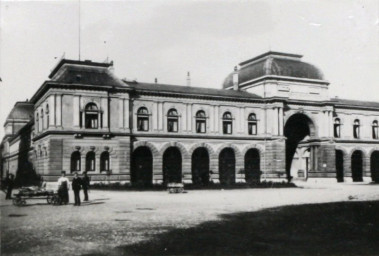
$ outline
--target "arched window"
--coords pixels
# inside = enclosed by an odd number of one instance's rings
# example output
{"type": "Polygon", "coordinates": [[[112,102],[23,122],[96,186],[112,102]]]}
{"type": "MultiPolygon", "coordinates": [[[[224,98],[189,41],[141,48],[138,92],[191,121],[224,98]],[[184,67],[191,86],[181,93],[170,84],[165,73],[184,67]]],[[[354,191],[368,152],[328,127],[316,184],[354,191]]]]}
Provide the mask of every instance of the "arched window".
{"type": "Polygon", "coordinates": [[[93,171],[91,172],[95,171],[95,152],[91,151],[87,153],[86,158],[86,169],[87,173],[89,171],[93,171]]]}
{"type": "Polygon", "coordinates": [[[76,172],[80,172],[81,168],[81,155],[79,151],[76,151],[72,153],[71,158],[71,173],[76,172]]]}
{"type": "Polygon", "coordinates": [[[109,153],[110,152],[105,151],[101,154],[100,159],[100,170],[101,172],[105,171],[105,172],[110,170],[109,153]]]}
{"type": "Polygon", "coordinates": [[[223,133],[226,134],[232,134],[232,116],[230,112],[225,112],[223,115],[223,133]]]}
{"type": "Polygon", "coordinates": [[[44,128],[44,114],[43,109],[41,109],[41,113],[40,120],[41,118],[40,122],[41,120],[40,126],[41,124],[41,132],[44,128]]]}
{"type": "Polygon", "coordinates": [[[178,113],[175,109],[171,109],[168,111],[167,118],[167,128],[168,132],[178,132],[178,120],[179,118],[178,113]]]}
{"type": "Polygon", "coordinates": [[[48,128],[50,123],[49,116],[49,106],[47,103],[46,108],[46,118],[47,128],[48,128]]]}
{"type": "Polygon", "coordinates": [[[196,132],[199,133],[205,133],[206,131],[206,116],[204,111],[201,110],[196,113],[196,132]]]}
{"type": "Polygon", "coordinates": [[[85,108],[85,128],[92,129],[97,129],[99,126],[99,111],[97,105],[94,103],[88,103],[85,108]]]}
{"type": "Polygon", "coordinates": [[[137,130],[140,131],[148,131],[149,129],[149,116],[147,108],[143,107],[142,107],[138,109],[137,114],[137,130]]]}
{"type": "Polygon", "coordinates": [[[39,132],[39,115],[37,112],[36,117],[36,122],[35,127],[36,125],[36,131],[39,132]]]}
{"type": "Polygon", "coordinates": [[[374,120],[376,121],[373,121],[372,128],[372,135],[373,139],[378,139],[379,137],[378,125],[378,121],[374,120]]]}
{"type": "Polygon", "coordinates": [[[340,129],[341,125],[339,117],[338,119],[337,117],[334,121],[334,137],[336,138],[340,138],[340,129]]]}
{"type": "Polygon", "coordinates": [[[357,118],[354,122],[353,129],[353,134],[354,138],[359,138],[360,136],[360,122],[357,118]]]}
{"type": "Polygon", "coordinates": [[[253,113],[248,116],[248,134],[251,135],[257,135],[257,122],[256,115],[253,113]]]}

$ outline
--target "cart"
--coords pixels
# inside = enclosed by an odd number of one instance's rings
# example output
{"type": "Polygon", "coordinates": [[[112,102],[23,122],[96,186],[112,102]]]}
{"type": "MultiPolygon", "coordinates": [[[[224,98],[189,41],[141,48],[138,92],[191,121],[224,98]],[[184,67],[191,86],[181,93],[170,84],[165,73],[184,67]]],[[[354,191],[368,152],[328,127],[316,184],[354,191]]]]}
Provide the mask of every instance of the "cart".
{"type": "Polygon", "coordinates": [[[60,199],[57,192],[53,190],[48,190],[42,187],[30,186],[32,187],[21,187],[16,195],[14,193],[13,204],[17,206],[21,206],[26,205],[26,200],[37,199],[46,199],[47,203],[50,204],[56,205],[60,204],[60,199]]]}
{"type": "Polygon", "coordinates": [[[167,188],[169,193],[183,193],[184,191],[184,187],[183,183],[168,183],[167,188]]]}

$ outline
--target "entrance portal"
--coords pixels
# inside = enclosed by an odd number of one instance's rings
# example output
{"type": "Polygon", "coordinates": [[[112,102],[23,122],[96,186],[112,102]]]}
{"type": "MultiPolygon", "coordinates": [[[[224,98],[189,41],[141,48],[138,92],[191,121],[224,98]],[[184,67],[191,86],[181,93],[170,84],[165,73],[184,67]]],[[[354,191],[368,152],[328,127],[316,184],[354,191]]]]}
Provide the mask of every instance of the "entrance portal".
{"type": "Polygon", "coordinates": [[[178,183],[182,182],[182,159],[181,154],[178,148],[174,147],[170,147],[164,152],[163,159],[163,176],[164,183],[178,183]]]}
{"type": "MultiPolygon", "coordinates": [[[[286,142],[286,169],[287,177],[290,181],[291,177],[291,167],[293,163],[294,156],[300,144],[302,144],[302,146],[306,146],[307,141],[309,137],[314,135],[314,127],[313,123],[310,118],[303,114],[295,114],[287,120],[284,130],[284,135],[287,137],[286,142]]],[[[313,166],[311,162],[310,164],[311,168],[313,166]]],[[[296,172],[299,170],[292,170],[296,172]]]]}
{"type": "Polygon", "coordinates": [[[260,158],[259,151],[256,149],[250,149],[246,152],[245,157],[245,179],[247,183],[253,183],[260,182],[260,177],[261,173],[260,168],[260,158]]]}
{"type": "Polygon", "coordinates": [[[234,184],[235,182],[235,156],[234,152],[232,148],[226,148],[221,151],[221,152],[219,156],[219,171],[220,183],[226,185],[234,184]]]}
{"type": "Polygon", "coordinates": [[[343,151],[341,150],[336,150],[336,170],[337,182],[343,182],[344,180],[343,157],[343,151]]]}
{"type": "Polygon", "coordinates": [[[152,154],[149,148],[147,147],[138,147],[133,153],[132,158],[132,162],[131,181],[133,185],[142,185],[147,186],[152,185],[152,154]]]}
{"type": "Polygon", "coordinates": [[[372,181],[379,183],[379,151],[374,151],[371,155],[371,171],[372,181]]]}
{"type": "Polygon", "coordinates": [[[352,155],[351,161],[352,177],[353,181],[355,182],[359,182],[363,181],[363,155],[361,151],[355,151],[352,155]]]}
{"type": "Polygon", "coordinates": [[[192,155],[192,180],[193,184],[195,184],[200,185],[198,184],[207,185],[209,182],[209,156],[208,152],[206,148],[200,147],[195,150],[192,155]]]}

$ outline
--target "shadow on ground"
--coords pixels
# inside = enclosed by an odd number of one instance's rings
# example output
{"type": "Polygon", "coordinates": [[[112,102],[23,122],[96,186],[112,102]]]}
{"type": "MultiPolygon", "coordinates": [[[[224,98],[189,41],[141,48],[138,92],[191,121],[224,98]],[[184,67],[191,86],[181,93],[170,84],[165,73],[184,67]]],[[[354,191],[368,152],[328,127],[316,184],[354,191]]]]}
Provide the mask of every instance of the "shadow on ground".
{"type": "Polygon", "coordinates": [[[279,207],[255,212],[248,212],[222,215],[220,221],[206,222],[193,228],[183,229],[174,229],[166,233],[155,236],[152,240],[132,245],[121,246],[106,255],[223,255],[227,256],[248,255],[379,255],[379,249],[379,201],[371,201],[369,202],[346,202],[279,207]]]}

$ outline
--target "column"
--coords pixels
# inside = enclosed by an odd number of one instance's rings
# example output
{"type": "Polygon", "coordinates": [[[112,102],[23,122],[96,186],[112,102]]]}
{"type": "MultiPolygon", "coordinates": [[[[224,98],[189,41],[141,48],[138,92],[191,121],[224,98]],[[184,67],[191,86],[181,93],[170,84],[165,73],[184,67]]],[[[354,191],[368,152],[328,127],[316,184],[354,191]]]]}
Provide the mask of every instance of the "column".
{"type": "MultiPolygon", "coordinates": [[[[130,115],[129,111],[130,113],[129,106],[129,99],[124,99],[124,128],[128,129],[130,128],[129,124],[130,120],[130,115]]],[[[110,109],[108,112],[110,116],[110,109]]]]}
{"type": "Polygon", "coordinates": [[[270,122],[271,124],[271,134],[273,135],[277,135],[278,127],[277,125],[278,121],[277,112],[277,108],[275,107],[273,108],[272,108],[270,112],[271,112],[270,122]]]}
{"type": "Polygon", "coordinates": [[[119,114],[119,128],[123,128],[124,124],[124,103],[123,99],[118,99],[119,108],[118,106],[119,114]]]}
{"type": "Polygon", "coordinates": [[[62,126],[62,95],[56,95],[56,125],[58,126],[62,126]]]}
{"type": "Polygon", "coordinates": [[[189,132],[192,131],[192,117],[193,119],[192,113],[191,104],[187,104],[186,106],[187,118],[187,129],[189,132]]]}
{"type": "Polygon", "coordinates": [[[239,114],[240,122],[239,121],[240,125],[239,133],[243,134],[245,131],[245,130],[246,125],[244,124],[248,122],[246,122],[245,113],[245,108],[241,107],[240,110],[240,116],[239,114]]]}
{"type": "Polygon", "coordinates": [[[158,104],[160,103],[154,102],[153,105],[153,110],[152,112],[154,115],[152,119],[153,130],[156,131],[157,131],[158,127],[158,104]]]}
{"type": "Polygon", "coordinates": [[[184,110],[182,113],[179,113],[180,117],[179,118],[179,124],[181,127],[181,131],[186,132],[187,130],[187,113],[186,104],[184,110]]]}
{"type": "Polygon", "coordinates": [[[283,116],[283,109],[281,106],[279,109],[279,135],[282,136],[283,134],[283,121],[284,123],[283,116]]]}
{"type": "Polygon", "coordinates": [[[108,98],[101,98],[101,109],[103,112],[103,118],[102,122],[103,124],[103,128],[108,128],[108,98]]]}
{"type": "Polygon", "coordinates": [[[79,113],[80,115],[79,108],[79,100],[80,100],[79,96],[74,96],[73,101],[73,123],[74,127],[79,127],[79,113]]]}
{"type": "Polygon", "coordinates": [[[332,132],[333,134],[333,115],[332,111],[329,111],[329,137],[332,137],[333,136],[332,132]]]}
{"type": "Polygon", "coordinates": [[[215,106],[215,112],[214,116],[215,122],[215,132],[218,133],[219,133],[219,126],[220,122],[219,113],[219,108],[220,108],[219,106],[215,106]]]}
{"type": "Polygon", "coordinates": [[[158,130],[163,130],[163,104],[164,103],[160,102],[158,104],[158,111],[157,115],[158,113],[157,119],[158,117],[158,130]]]}

